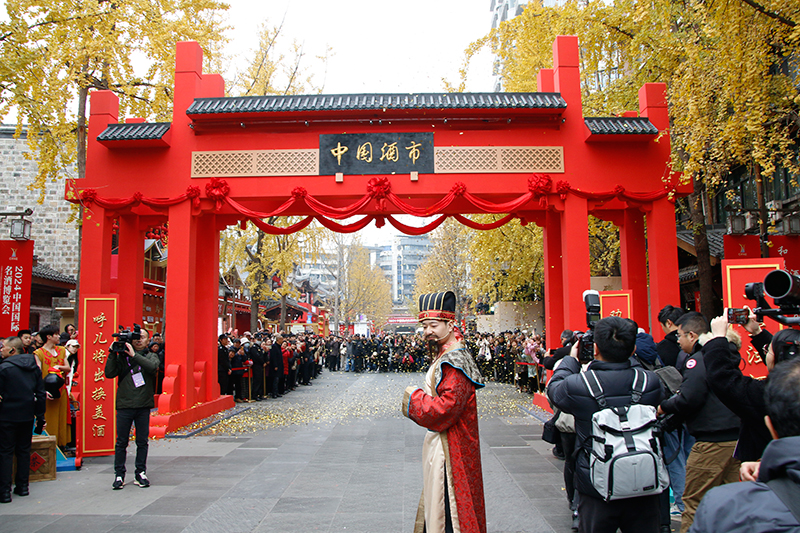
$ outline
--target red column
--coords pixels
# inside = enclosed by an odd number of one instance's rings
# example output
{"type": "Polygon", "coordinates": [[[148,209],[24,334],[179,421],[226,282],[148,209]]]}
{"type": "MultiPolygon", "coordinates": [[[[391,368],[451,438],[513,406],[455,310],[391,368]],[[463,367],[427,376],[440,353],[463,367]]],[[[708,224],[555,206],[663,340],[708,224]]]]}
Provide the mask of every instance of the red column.
{"type": "MultiPolygon", "coordinates": [[[[651,210],[647,214],[648,253],[650,288],[650,302],[651,324],[658,325],[657,314],[665,305],[680,305],[676,225],[674,204],[665,198],[654,202],[651,210]]],[[[653,327],[651,332],[657,341],[664,337],[660,327],[653,327]]]]}
{"type": "Polygon", "coordinates": [[[590,263],[588,221],[588,209],[587,200],[570,193],[565,200],[565,209],[561,217],[561,237],[562,263],[564,271],[563,303],[564,307],[564,316],[567,328],[582,330],[586,329],[586,311],[582,296],[583,291],[590,289],[590,263]]]}
{"type": "Polygon", "coordinates": [[[557,347],[559,334],[564,330],[564,307],[562,298],[564,289],[562,257],[561,248],[561,217],[558,211],[547,211],[543,235],[543,240],[545,271],[544,279],[545,313],[545,325],[548,343],[548,347],[553,348],[557,347]]]}
{"type": "MultiPolygon", "coordinates": [[[[203,248],[197,255],[197,265],[195,299],[196,336],[195,363],[195,372],[199,372],[198,367],[202,367],[202,393],[197,401],[208,401],[218,398],[220,394],[217,378],[217,327],[219,284],[219,231],[216,227],[216,215],[211,214],[200,217],[197,226],[197,241],[203,248]]],[[[201,384],[196,382],[195,387],[200,389],[201,384]]]]}
{"type": "Polygon", "coordinates": [[[80,293],[90,295],[107,294],[110,290],[110,274],[112,230],[113,221],[108,217],[105,209],[93,205],[84,209],[81,240],[80,293]]]}
{"type": "Polygon", "coordinates": [[[196,286],[197,222],[191,211],[192,207],[191,202],[184,202],[169,208],[169,228],[170,238],[167,271],[165,320],[170,341],[169,350],[169,361],[165,369],[164,392],[159,399],[159,411],[163,413],[187,409],[195,404],[194,361],[196,326],[194,303],[196,286]]]}
{"type": "Polygon", "coordinates": [[[637,209],[625,209],[620,232],[622,288],[632,291],[632,318],[644,329],[650,331],[648,311],[648,292],[646,254],[646,245],[644,227],[644,214],[637,209]]]}
{"type": "Polygon", "coordinates": [[[143,316],[143,288],[144,266],[144,243],[143,234],[139,226],[139,217],[135,215],[119,216],[118,277],[118,289],[120,306],[119,311],[120,324],[126,327],[132,327],[134,323],[142,324],[143,316]]]}

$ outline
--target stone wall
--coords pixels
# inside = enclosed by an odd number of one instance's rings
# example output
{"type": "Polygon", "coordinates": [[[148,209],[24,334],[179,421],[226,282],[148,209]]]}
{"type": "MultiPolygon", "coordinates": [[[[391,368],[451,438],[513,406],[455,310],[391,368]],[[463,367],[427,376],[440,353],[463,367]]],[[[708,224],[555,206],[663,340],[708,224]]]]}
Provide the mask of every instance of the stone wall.
{"type": "MultiPolygon", "coordinates": [[[[77,276],[79,252],[77,225],[66,222],[71,213],[71,204],[64,200],[64,180],[49,184],[42,204],[38,203],[39,191],[27,189],[36,175],[36,162],[24,158],[28,149],[24,134],[18,139],[13,138],[14,126],[0,125],[0,194],[5,200],[0,208],[1,211],[20,211],[31,207],[35,213],[27,219],[32,221],[31,235],[35,243],[35,252],[40,262],[59,272],[73,277],[77,276]]],[[[10,218],[0,222],[0,239],[7,239],[10,231],[10,218]]]]}

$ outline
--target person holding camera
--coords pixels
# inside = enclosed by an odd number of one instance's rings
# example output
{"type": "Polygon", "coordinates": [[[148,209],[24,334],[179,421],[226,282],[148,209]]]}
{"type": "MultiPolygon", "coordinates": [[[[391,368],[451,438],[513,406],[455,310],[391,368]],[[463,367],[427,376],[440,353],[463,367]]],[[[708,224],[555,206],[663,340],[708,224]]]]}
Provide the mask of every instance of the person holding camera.
{"type": "Polygon", "coordinates": [[[592,472],[595,454],[593,447],[593,417],[608,407],[617,410],[637,404],[650,410],[655,419],[655,408],[662,399],[662,389],[659,379],[653,372],[633,367],[631,359],[636,347],[637,327],[633,321],[617,317],[608,317],[597,321],[594,330],[594,360],[589,363],[585,373],[581,373],[580,351],[582,342],[576,342],[553,375],[548,385],[548,396],[556,408],[575,416],[576,446],[580,447],[576,463],[576,487],[578,495],[579,532],[614,533],[619,529],[624,533],[656,533],[659,529],[659,491],[652,490],[647,495],[608,499],[597,490],[592,472]],[[594,388],[600,387],[597,395],[588,388],[586,380],[590,380],[594,388]]]}
{"type": "Polygon", "coordinates": [[[118,378],[116,398],[116,433],[114,467],[116,475],[111,489],[118,490],[124,488],[126,469],[126,451],[129,443],[131,426],[135,424],[136,440],[135,474],[134,483],[143,488],[150,487],[150,482],[146,475],[146,464],[148,449],[150,411],[154,406],[154,397],[156,377],[160,362],[157,355],[148,349],[149,332],[136,326],[135,330],[119,333],[119,340],[112,345],[105,367],[105,376],[110,379],[118,378]]]}
{"type": "MultiPolygon", "coordinates": [[[[682,498],[684,506],[681,522],[681,533],[686,533],[693,522],[695,512],[703,496],[713,487],[738,481],[740,461],[733,456],[741,421],[719,398],[710,387],[705,364],[705,354],[709,348],[703,346],[710,331],[709,323],[701,313],[689,312],[677,319],[678,340],[682,349],[688,356],[682,366],[682,381],[677,393],[662,402],[659,408],[659,414],[677,415],[678,420],[685,420],[688,431],[696,440],[687,459],[684,492],[682,498]]],[[[723,339],[724,349],[729,350],[727,339],[723,339]]]]}
{"type": "Polygon", "coordinates": [[[690,533],[783,532],[800,532],[800,358],[795,357],[778,364],[770,370],[769,380],[764,390],[765,423],[773,439],[767,446],[755,478],[738,483],[733,483],[712,489],[706,494],[697,510],[690,533]]]}
{"type": "Polygon", "coordinates": [[[2,358],[0,365],[0,503],[8,503],[12,502],[11,491],[13,458],[16,454],[17,466],[14,494],[21,496],[29,496],[29,477],[33,422],[37,421],[35,431],[40,435],[44,424],[44,417],[46,405],[46,395],[40,370],[32,354],[25,353],[22,341],[17,337],[9,337],[3,341],[0,351],[2,358]]]}

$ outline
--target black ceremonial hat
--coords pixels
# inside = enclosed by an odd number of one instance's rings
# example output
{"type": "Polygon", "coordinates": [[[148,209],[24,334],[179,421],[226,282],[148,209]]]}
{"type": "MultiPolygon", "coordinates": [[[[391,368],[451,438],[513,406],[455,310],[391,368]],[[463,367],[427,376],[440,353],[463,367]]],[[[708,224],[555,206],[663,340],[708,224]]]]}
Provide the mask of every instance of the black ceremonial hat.
{"type": "Polygon", "coordinates": [[[430,319],[455,320],[456,297],[453,291],[447,291],[445,292],[425,294],[420,296],[419,303],[419,320],[430,319]]]}

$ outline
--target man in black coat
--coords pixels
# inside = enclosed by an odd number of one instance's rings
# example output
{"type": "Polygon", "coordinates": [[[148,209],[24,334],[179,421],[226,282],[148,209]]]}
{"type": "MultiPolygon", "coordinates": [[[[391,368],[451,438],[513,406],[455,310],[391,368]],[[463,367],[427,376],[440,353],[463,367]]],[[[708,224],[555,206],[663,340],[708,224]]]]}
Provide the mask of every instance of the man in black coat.
{"type": "Polygon", "coordinates": [[[261,401],[265,395],[264,387],[265,379],[265,361],[264,354],[259,343],[254,340],[252,340],[247,354],[252,362],[251,370],[252,374],[251,382],[252,390],[252,398],[257,401],[261,401]]]}
{"type": "Polygon", "coordinates": [[[667,305],[658,312],[658,320],[666,336],[657,345],[657,351],[663,365],[668,366],[676,366],[681,349],[678,340],[678,335],[676,321],[686,312],[682,309],[671,305],[667,305]]]}
{"type": "Polygon", "coordinates": [[[800,490],[800,357],[778,364],[771,372],[765,393],[765,403],[768,414],[765,419],[768,428],[774,439],[767,447],[755,473],[757,480],[729,484],[709,490],[698,508],[690,533],[771,533],[777,531],[800,531],[800,516],[789,509],[788,504],[794,500],[796,508],[798,499],[796,495],[800,490]]]}
{"type": "Polygon", "coordinates": [[[222,333],[218,338],[218,382],[220,386],[220,394],[224,395],[228,394],[229,381],[231,373],[229,350],[230,352],[228,336],[222,333]]]}
{"type": "Polygon", "coordinates": [[[572,346],[573,332],[570,330],[564,330],[561,334],[560,338],[562,345],[561,347],[550,351],[550,355],[542,358],[542,363],[546,369],[551,370],[554,368],[556,362],[569,354],[572,346]]]}
{"type": "Polygon", "coordinates": [[[692,523],[696,509],[705,493],[713,487],[738,481],[740,461],[733,457],[740,426],[740,419],[725,406],[709,386],[706,375],[704,354],[699,339],[710,331],[708,321],[699,313],[690,311],[677,320],[679,342],[683,351],[689,355],[684,364],[682,372],[683,379],[677,393],[662,402],[658,413],[677,415],[681,420],[685,420],[688,431],[696,440],[687,459],[685,485],[683,496],[684,509],[681,521],[681,533],[686,533],[692,523]]]}
{"type": "MultiPolygon", "coordinates": [[[[576,446],[580,446],[576,464],[576,488],[579,494],[578,512],[581,532],[614,533],[619,528],[624,532],[648,533],[659,531],[659,495],[650,495],[610,501],[604,501],[594,487],[590,477],[589,458],[592,430],[592,415],[602,409],[589,391],[581,375],[581,367],[576,346],[562,362],[554,374],[548,386],[548,394],[552,403],[564,412],[574,414],[577,437],[576,446]]],[[[599,321],[595,327],[594,338],[594,359],[587,368],[594,372],[602,387],[608,406],[615,407],[630,405],[636,371],[631,365],[631,357],[635,349],[637,329],[633,321],[617,317],[608,317],[599,321]]],[[[639,404],[657,406],[662,398],[662,389],[658,377],[652,372],[639,369],[645,374],[647,381],[639,404]]]]}
{"type": "Polygon", "coordinates": [[[281,376],[283,378],[284,372],[282,349],[281,347],[284,341],[284,340],[281,336],[277,336],[271,346],[269,354],[269,373],[271,377],[272,384],[271,393],[272,398],[276,398],[282,396],[279,389],[281,376]]]}
{"type": "Polygon", "coordinates": [[[0,503],[11,503],[12,460],[16,453],[17,466],[14,493],[20,496],[28,496],[32,432],[35,418],[37,422],[37,432],[41,434],[46,406],[46,395],[40,369],[36,362],[34,355],[25,353],[22,341],[16,337],[10,337],[4,340],[0,353],[3,359],[0,365],[0,503]]]}

